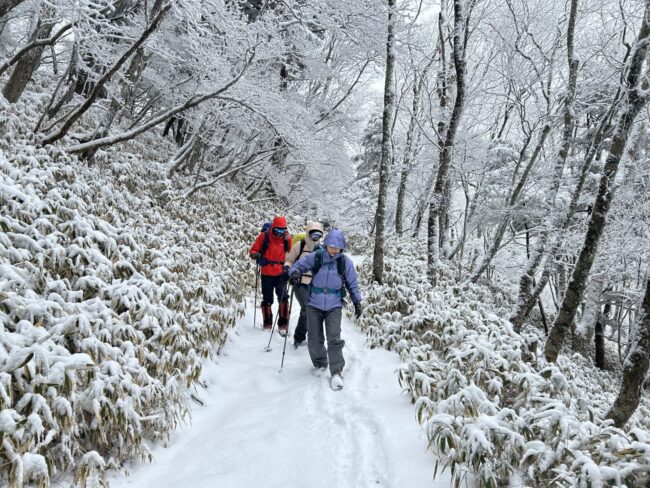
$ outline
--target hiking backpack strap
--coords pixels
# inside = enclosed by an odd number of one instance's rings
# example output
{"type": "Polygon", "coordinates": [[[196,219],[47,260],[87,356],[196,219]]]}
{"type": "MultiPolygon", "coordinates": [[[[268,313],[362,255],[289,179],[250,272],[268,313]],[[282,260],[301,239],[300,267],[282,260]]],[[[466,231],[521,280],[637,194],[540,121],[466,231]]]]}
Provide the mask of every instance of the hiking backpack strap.
{"type": "MultiPolygon", "coordinates": [[[[260,250],[261,259],[264,259],[266,264],[279,264],[283,265],[284,261],[282,262],[265,260],[264,256],[267,252],[270,240],[270,235],[271,229],[267,229],[269,230],[264,231],[264,238],[260,250]]],[[[288,233],[285,233],[284,242],[283,242],[285,254],[289,252],[289,246],[288,233]]]]}
{"type": "Polygon", "coordinates": [[[345,276],[347,261],[346,256],[341,252],[340,256],[337,260],[337,270],[339,274],[342,281],[342,285],[341,294],[342,299],[345,299],[346,295],[346,292],[349,287],[345,276]]]}
{"type": "MultiPolygon", "coordinates": [[[[345,300],[346,292],[349,287],[345,276],[346,266],[346,256],[341,252],[340,256],[337,260],[337,271],[342,281],[341,294],[341,298],[345,300]]],[[[314,262],[314,266],[312,268],[312,276],[315,276],[321,268],[322,264],[323,255],[324,251],[322,247],[319,247],[316,251],[315,249],[316,254],[314,262]]],[[[313,279],[311,284],[310,282],[310,295],[312,291],[312,287],[313,279]]]]}
{"type": "Polygon", "coordinates": [[[315,261],[314,259],[314,265],[312,268],[312,275],[315,276],[318,272],[322,266],[323,250],[324,249],[320,248],[316,251],[315,261]]]}
{"type": "Polygon", "coordinates": [[[268,249],[270,237],[270,230],[266,230],[265,232],[264,230],[264,237],[260,250],[260,254],[263,258],[268,249]]]}

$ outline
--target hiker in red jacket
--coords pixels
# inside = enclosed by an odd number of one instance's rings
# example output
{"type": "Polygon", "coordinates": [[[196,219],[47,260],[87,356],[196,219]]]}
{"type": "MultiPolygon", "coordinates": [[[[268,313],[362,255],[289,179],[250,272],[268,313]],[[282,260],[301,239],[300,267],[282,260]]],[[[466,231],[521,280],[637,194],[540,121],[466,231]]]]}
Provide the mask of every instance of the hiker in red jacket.
{"type": "Polygon", "coordinates": [[[249,251],[250,258],[257,260],[260,267],[263,299],[262,305],[263,325],[264,330],[271,330],[273,321],[272,309],[274,289],[279,301],[278,331],[282,336],[286,335],[288,330],[288,295],[285,291],[285,279],[283,275],[283,267],[285,260],[285,256],[292,246],[292,239],[287,229],[286,217],[276,216],[272,222],[271,228],[259,235],[249,251]]]}

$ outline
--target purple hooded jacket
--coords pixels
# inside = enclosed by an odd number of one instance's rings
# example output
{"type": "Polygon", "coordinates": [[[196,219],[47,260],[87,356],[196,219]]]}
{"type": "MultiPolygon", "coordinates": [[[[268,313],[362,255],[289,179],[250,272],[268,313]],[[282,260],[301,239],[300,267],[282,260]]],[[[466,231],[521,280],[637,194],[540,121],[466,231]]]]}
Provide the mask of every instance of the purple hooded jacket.
{"type": "MultiPolygon", "coordinates": [[[[320,269],[313,277],[311,285],[316,288],[341,289],[344,285],[337,268],[337,259],[345,259],[345,276],[353,304],[360,303],[362,299],[353,263],[349,257],[341,253],[332,258],[327,251],[322,249],[323,256],[320,269]]],[[[339,294],[331,293],[319,293],[311,292],[307,305],[323,311],[329,311],[343,306],[343,300],[339,294]]],[[[292,274],[296,271],[305,274],[313,269],[317,253],[313,252],[304,256],[292,265],[289,273],[292,274]]],[[[347,246],[342,230],[334,229],[324,238],[324,245],[337,247],[343,250],[347,246]]]]}

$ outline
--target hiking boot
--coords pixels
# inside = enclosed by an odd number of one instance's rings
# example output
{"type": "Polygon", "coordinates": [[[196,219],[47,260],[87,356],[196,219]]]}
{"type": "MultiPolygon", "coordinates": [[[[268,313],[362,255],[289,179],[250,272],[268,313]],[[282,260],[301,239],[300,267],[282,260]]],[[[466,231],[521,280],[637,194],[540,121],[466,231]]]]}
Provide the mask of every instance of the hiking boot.
{"type": "Polygon", "coordinates": [[[341,374],[341,370],[338,370],[334,372],[330,378],[330,385],[332,389],[333,390],[338,391],[336,390],[341,390],[344,386],[344,384],[343,379],[341,374]]]}
{"type": "Polygon", "coordinates": [[[286,325],[282,325],[278,326],[278,332],[280,335],[280,336],[284,337],[287,335],[288,331],[288,326],[286,325]]]}
{"type": "Polygon", "coordinates": [[[326,374],[327,368],[326,366],[321,367],[317,367],[316,366],[312,367],[312,374],[317,377],[320,377],[326,374]]]}
{"type": "Polygon", "coordinates": [[[267,331],[268,330],[269,332],[272,328],[272,324],[263,324],[263,330],[267,331]]]}
{"type": "Polygon", "coordinates": [[[305,341],[298,341],[294,340],[294,348],[297,349],[302,346],[306,346],[305,341]]]}

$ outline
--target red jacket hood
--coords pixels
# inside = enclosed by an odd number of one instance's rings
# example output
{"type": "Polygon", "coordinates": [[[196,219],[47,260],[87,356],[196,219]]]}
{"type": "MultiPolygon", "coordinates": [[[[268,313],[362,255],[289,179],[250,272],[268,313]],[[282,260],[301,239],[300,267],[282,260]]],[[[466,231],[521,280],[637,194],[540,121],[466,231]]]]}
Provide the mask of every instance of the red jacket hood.
{"type": "Polygon", "coordinates": [[[273,220],[272,223],[272,227],[285,228],[286,230],[287,226],[287,222],[285,217],[280,216],[276,216],[273,220]]]}

